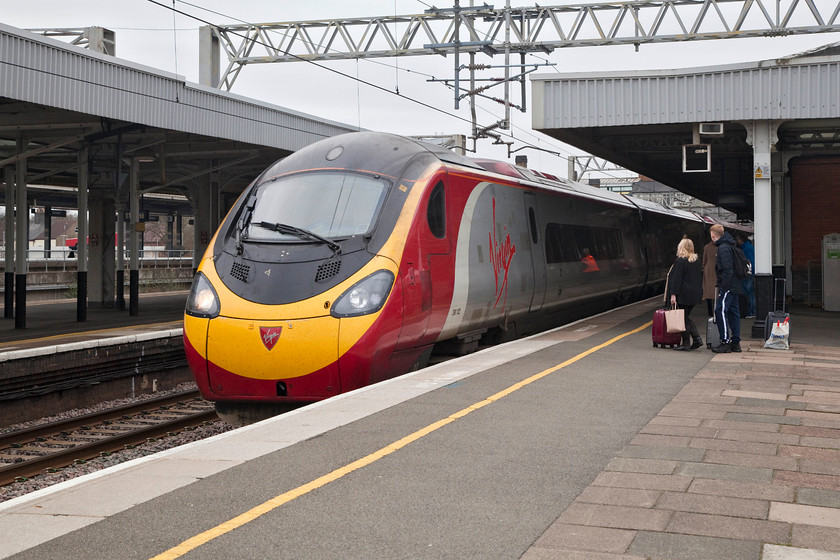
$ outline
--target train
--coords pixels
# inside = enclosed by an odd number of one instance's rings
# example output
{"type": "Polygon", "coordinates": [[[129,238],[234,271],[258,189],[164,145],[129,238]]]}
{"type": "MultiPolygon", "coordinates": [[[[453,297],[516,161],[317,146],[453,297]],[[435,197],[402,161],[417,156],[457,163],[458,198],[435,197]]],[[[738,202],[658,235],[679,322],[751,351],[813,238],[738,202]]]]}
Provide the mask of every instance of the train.
{"type": "Polygon", "coordinates": [[[320,140],[271,165],[243,191],[217,230],[197,268],[184,313],[184,347],[202,397],[213,402],[221,418],[241,424],[272,413],[278,407],[321,400],[424,367],[435,354],[468,354],[482,345],[503,342],[660,292],[680,239],[686,234],[702,248],[707,225],[699,216],[500,161],[465,157],[444,147],[393,134],[362,131],[320,140]]]}

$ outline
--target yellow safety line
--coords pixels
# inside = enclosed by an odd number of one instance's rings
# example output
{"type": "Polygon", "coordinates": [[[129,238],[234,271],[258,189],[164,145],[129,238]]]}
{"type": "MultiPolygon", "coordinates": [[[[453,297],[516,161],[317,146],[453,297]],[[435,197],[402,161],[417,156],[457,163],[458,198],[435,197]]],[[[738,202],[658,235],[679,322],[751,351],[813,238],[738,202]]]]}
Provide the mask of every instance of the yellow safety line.
{"type": "Polygon", "coordinates": [[[366,456],[303,485],[275,497],[219,525],[182,542],[178,545],[154,557],[149,560],[174,560],[218,537],[230,532],[291,501],[372,463],[445,426],[534,382],[574,363],[626,337],[639,332],[650,326],[653,322],[649,322],[637,328],[617,336],[601,344],[591,348],[559,364],[540,372],[464,409],[454,413],[392,443],[366,456]]]}

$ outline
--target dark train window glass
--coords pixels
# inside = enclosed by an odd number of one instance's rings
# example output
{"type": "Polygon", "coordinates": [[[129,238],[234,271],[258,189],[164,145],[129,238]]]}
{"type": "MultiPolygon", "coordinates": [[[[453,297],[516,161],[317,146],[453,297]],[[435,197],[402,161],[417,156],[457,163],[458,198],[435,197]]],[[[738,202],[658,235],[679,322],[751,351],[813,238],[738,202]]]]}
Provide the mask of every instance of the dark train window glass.
{"type": "Polygon", "coordinates": [[[545,253],[546,263],[551,264],[561,262],[560,251],[561,241],[559,238],[559,228],[552,224],[547,224],[544,238],[545,240],[545,253]]]}
{"type": "Polygon", "coordinates": [[[611,228],[592,227],[576,225],[547,224],[545,236],[546,263],[559,263],[578,262],[584,255],[584,248],[598,260],[610,260],[623,257],[623,243],[620,230],[611,228]]]}
{"type": "Polygon", "coordinates": [[[446,235],[446,222],[445,199],[445,192],[443,182],[438,182],[430,196],[427,209],[427,220],[431,232],[436,238],[443,239],[446,235]]]}
{"type": "Polygon", "coordinates": [[[550,264],[555,263],[573,262],[579,260],[578,251],[578,245],[573,226],[554,224],[547,224],[545,234],[546,262],[550,264]]]}
{"type": "Polygon", "coordinates": [[[531,237],[533,243],[538,243],[538,232],[535,213],[534,209],[531,207],[529,207],[529,220],[531,237]]]}

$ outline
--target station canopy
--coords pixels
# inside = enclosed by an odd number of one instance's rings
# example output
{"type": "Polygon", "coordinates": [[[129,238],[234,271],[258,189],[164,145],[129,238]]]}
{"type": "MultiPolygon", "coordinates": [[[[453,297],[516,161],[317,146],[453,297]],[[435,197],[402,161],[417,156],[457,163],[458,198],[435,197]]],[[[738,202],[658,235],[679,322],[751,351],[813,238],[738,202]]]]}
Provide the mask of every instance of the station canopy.
{"type": "MultiPolygon", "coordinates": [[[[357,128],[186,81],[183,77],[0,24],[0,168],[18,163],[25,156],[29,204],[75,208],[80,149],[88,148],[91,189],[121,189],[129,171],[126,162],[133,157],[140,162],[140,191],[180,195],[206,184],[208,174],[213,173],[223,193],[238,194],[255,176],[273,162],[316,140],[351,131],[357,128]]],[[[147,198],[144,203],[147,210],[156,199],[147,198]]],[[[173,203],[164,199],[158,199],[164,207],[173,203]]],[[[0,189],[0,200],[4,200],[6,189],[0,189]]]]}
{"type": "Polygon", "coordinates": [[[675,70],[553,74],[533,76],[533,128],[557,139],[695,197],[737,213],[740,218],[752,219],[754,180],[756,173],[749,123],[768,120],[776,133],[774,151],[794,156],[840,155],[840,43],[836,43],[785,58],[750,63],[675,70]],[[708,153],[709,170],[697,169],[705,164],[708,153]],[[694,147],[708,145],[708,152],[694,147]]]}

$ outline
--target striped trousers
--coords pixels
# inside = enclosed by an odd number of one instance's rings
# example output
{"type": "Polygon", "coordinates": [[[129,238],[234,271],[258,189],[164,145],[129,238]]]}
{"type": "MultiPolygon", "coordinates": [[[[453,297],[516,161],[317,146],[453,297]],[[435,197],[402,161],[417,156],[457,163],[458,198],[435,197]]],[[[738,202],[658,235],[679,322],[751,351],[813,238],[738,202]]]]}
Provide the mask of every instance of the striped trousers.
{"type": "Polygon", "coordinates": [[[715,309],[715,314],[717,326],[722,344],[740,343],[741,339],[740,334],[740,318],[739,299],[738,294],[733,293],[730,289],[719,295],[715,309]],[[729,338],[730,330],[732,336],[729,338]]]}

